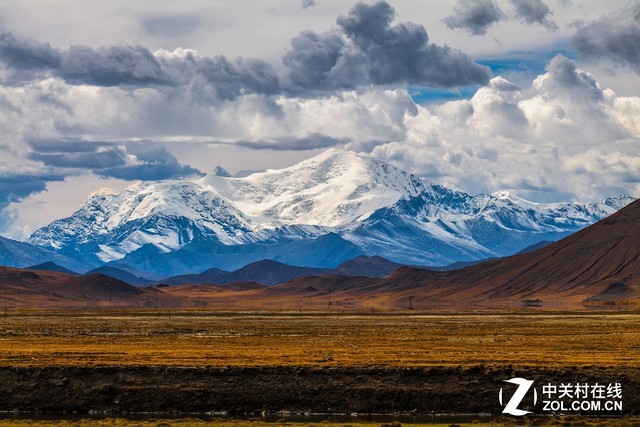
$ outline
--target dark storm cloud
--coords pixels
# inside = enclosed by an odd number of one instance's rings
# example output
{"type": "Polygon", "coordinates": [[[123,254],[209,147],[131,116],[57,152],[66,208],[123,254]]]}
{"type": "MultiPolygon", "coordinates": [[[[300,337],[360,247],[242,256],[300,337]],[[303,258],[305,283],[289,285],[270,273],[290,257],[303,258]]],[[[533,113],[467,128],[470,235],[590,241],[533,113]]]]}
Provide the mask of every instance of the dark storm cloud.
{"type": "Polygon", "coordinates": [[[258,59],[247,59],[239,58],[233,63],[221,55],[214,58],[205,58],[198,64],[197,74],[203,77],[214,91],[218,99],[232,100],[245,93],[259,93],[268,95],[277,94],[280,90],[279,80],[270,64],[258,59]]]}
{"type": "Polygon", "coordinates": [[[172,84],[151,52],[144,47],[127,44],[123,45],[103,47],[96,49],[84,46],[73,46],[64,52],[60,69],[56,69],[56,74],[70,84],[86,84],[98,86],[110,86],[127,85],[138,86],[172,84]]]}
{"type": "Polygon", "coordinates": [[[564,93],[569,91],[574,99],[579,99],[579,97],[587,97],[594,101],[598,102],[602,100],[603,94],[601,89],[593,76],[583,71],[578,70],[576,63],[570,59],[562,55],[556,55],[548,64],[546,68],[550,77],[542,85],[547,89],[549,93],[564,93]]]}
{"type": "Polygon", "coordinates": [[[49,44],[28,40],[19,40],[9,33],[1,33],[0,38],[0,60],[10,69],[16,71],[13,81],[22,78],[29,79],[31,75],[24,75],[20,72],[43,73],[48,72],[63,79],[69,84],[87,84],[101,86],[164,84],[169,84],[159,64],[153,55],[146,49],[140,46],[130,45],[123,45],[104,47],[96,49],[84,46],[73,46],[64,51],[52,48],[49,44]]]}
{"type": "Polygon", "coordinates": [[[55,151],[52,147],[48,147],[42,152],[34,152],[30,153],[29,158],[33,160],[42,162],[48,166],[63,168],[83,168],[97,170],[118,166],[126,164],[128,154],[125,147],[119,146],[110,146],[93,143],[84,143],[82,146],[75,149],[70,146],[64,147],[67,151],[55,151]],[[89,149],[88,145],[92,145],[94,149],[89,149]]]}
{"type": "Polygon", "coordinates": [[[34,74],[48,74],[56,76],[73,85],[116,86],[144,87],[149,86],[178,86],[195,85],[194,90],[211,94],[216,99],[232,100],[243,94],[249,93],[274,94],[280,91],[279,79],[271,65],[259,59],[238,59],[232,62],[222,56],[212,58],[195,56],[190,53],[181,58],[159,60],[147,48],[131,44],[115,45],[97,48],[82,46],[73,46],[63,51],[52,48],[47,44],[33,41],[20,41],[7,32],[0,36],[0,60],[15,74],[10,78],[11,82],[32,79],[34,74]]]}
{"type": "Polygon", "coordinates": [[[0,175],[0,210],[4,209],[9,203],[17,202],[33,194],[41,192],[46,189],[47,182],[54,181],[61,181],[65,178],[63,175],[45,172],[41,174],[18,174],[0,175]]]}
{"type": "MultiPolygon", "coordinates": [[[[359,3],[344,16],[337,18],[337,28],[323,34],[305,31],[293,39],[283,61],[288,70],[288,80],[282,84],[272,65],[262,60],[237,58],[234,62],[222,56],[203,57],[194,51],[180,49],[173,52],[159,51],[154,54],[142,46],[131,44],[114,45],[96,48],[85,46],[73,46],[65,50],[56,49],[45,43],[21,40],[8,33],[0,34],[0,60],[12,74],[4,80],[11,83],[22,82],[48,75],[59,77],[69,84],[80,85],[140,87],[184,87],[188,93],[205,102],[234,99],[245,94],[272,95],[282,93],[296,94],[308,91],[349,89],[370,85],[410,84],[435,87],[449,87],[487,83],[490,76],[489,68],[476,63],[461,51],[431,43],[424,27],[411,23],[392,24],[396,11],[384,0],[370,5],[359,3]]],[[[147,31],[185,31],[198,23],[197,17],[152,17],[142,21],[147,31]]]]}
{"type": "Polygon", "coordinates": [[[453,14],[445,18],[445,23],[450,29],[462,28],[474,35],[481,35],[485,34],[490,26],[504,18],[505,14],[503,12],[493,0],[459,0],[454,9],[453,14]]]}
{"type": "Polygon", "coordinates": [[[296,85],[305,88],[318,88],[322,86],[337,86],[335,69],[338,65],[338,61],[343,55],[346,48],[346,43],[340,35],[336,33],[317,34],[311,31],[306,31],[301,33],[291,41],[291,49],[283,59],[284,64],[290,68],[289,78],[296,85]]]}
{"type": "Polygon", "coordinates": [[[31,140],[29,145],[33,151],[29,155],[30,159],[44,163],[47,167],[61,168],[91,169],[96,175],[132,180],[157,180],[178,178],[204,175],[199,170],[187,165],[182,165],[166,149],[162,148],[132,154],[123,144],[95,141],[71,140],[31,140]]]}
{"type": "Polygon", "coordinates": [[[515,9],[515,15],[528,24],[532,24],[537,23],[545,26],[551,29],[557,30],[557,27],[555,23],[549,20],[551,12],[548,6],[541,0],[509,0],[515,9]]]}
{"type": "Polygon", "coordinates": [[[447,26],[452,29],[460,28],[468,31],[474,35],[484,35],[492,25],[496,24],[501,21],[509,19],[517,19],[528,24],[539,24],[544,26],[551,30],[556,31],[557,27],[555,23],[549,19],[552,13],[548,6],[541,0],[509,0],[514,9],[509,18],[493,0],[458,0],[452,15],[448,16],[444,21],[447,26]]]}
{"type": "Polygon", "coordinates": [[[447,87],[486,83],[490,77],[488,68],[475,63],[472,59],[463,53],[445,46],[439,46],[429,42],[428,35],[424,27],[410,23],[391,25],[396,11],[387,3],[383,1],[371,5],[359,3],[345,16],[338,17],[336,29],[322,34],[305,31],[292,40],[290,49],[282,60],[289,69],[289,80],[293,87],[299,89],[349,89],[364,85],[413,84],[440,87],[447,87]]]}
{"type": "Polygon", "coordinates": [[[636,72],[640,72],[640,1],[636,1],[627,8],[613,15],[602,18],[581,27],[573,37],[572,44],[583,57],[609,60],[617,64],[631,66],[636,72]]]}
{"type": "Polygon", "coordinates": [[[11,33],[3,32],[0,35],[0,57],[5,64],[10,68],[22,71],[36,69],[59,68],[61,61],[61,54],[59,50],[53,48],[47,43],[41,43],[29,40],[17,40],[11,33]]]}
{"type": "Polygon", "coordinates": [[[175,157],[170,154],[165,148],[158,148],[154,150],[136,154],[138,164],[134,165],[128,165],[111,168],[95,172],[99,175],[127,180],[138,180],[153,181],[167,179],[173,179],[204,175],[201,171],[190,166],[180,164],[175,157]]]}

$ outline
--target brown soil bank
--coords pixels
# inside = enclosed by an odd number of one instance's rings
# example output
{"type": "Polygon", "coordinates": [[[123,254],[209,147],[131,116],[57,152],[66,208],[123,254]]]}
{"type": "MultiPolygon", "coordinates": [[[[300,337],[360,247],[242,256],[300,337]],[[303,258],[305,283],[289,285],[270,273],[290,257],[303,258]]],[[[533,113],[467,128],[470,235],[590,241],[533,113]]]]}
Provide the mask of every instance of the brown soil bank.
{"type": "MultiPolygon", "coordinates": [[[[263,411],[374,413],[412,413],[419,414],[442,413],[501,413],[497,392],[506,384],[502,381],[517,376],[532,379],[540,395],[543,384],[578,383],[600,384],[621,383],[623,391],[623,412],[608,415],[640,414],[640,368],[605,368],[587,367],[560,369],[498,367],[440,368],[309,368],[283,367],[243,368],[193,368],[131,366],[127,367],[0,367],[0,410],[43,411],[60,412],[64,411],[120,413],[125,412],[193,412],[226,411],[232,414],[247,414],[263,411]]],[[[542,403],[538,403],[535,413],[540,413],[542,403]]]]}

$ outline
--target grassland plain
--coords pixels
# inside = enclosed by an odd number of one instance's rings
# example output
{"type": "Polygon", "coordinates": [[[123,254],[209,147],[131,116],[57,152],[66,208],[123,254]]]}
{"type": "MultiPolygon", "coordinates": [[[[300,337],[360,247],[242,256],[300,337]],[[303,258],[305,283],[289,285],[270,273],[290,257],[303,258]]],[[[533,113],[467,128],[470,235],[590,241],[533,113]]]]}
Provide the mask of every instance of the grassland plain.
{"type": "Polygon", "coordinates": [[[126,311],[105,312],[18,312],[0,318],[0,366],[111,366],[116,365],[246,367],[280,366],[327,367],[362,367],[487,366],[515,366],[566,367],[570,366],[637,367],[640,359],[640,313],[543,313],[527,312],[509,313],[388,313],[384,314],[314,313],[226,313],[202,311],[126,311]]]}
{"type": "MultiPolygon", "coordinates": [[[[287,410],[296,411],[416,413],[499,413],[496,392],[505,379],[518,376],[556,382],[623,382],[625,415],[640,414],[640,313],[629,313],[468,312],[314,313],[272,312],[250,313],[201,311],[116,310],[108,311],[12,312],[0,319],[0,409],[9,410],[132,412],[179,411],[246,413],[287,410]]],[[[589,421],[591,426],[601,422],[621,422],[607,425],[638,425],[622,419],[589,421]]]]}
{"type": "MultiPolygon", "coordinates": [[[[107,418],[105,419],[80,419],[72,421],[66,420],[0,420],[0,427],[69,427],[73,426],[120,427],[200,427],[208,426],[221,427],[325,427],[329,426],[350,427],[397,427],[403,424],[391,422],[382,423],[378,422],[338,422],[334,423],[322,422],[289,422],[285,421],[267,422],[260,420],[226,420],[222,419],[206,420],[194,418],[174,419],[167,419],[133,420],[121,418],[107,418]]],[[[640,423],[640,418],[614,419],[574,418],[563,418],[565,419],[545,420],[540,419],[519,421],[509,420],[502,420],[490,422],[455,423],[431,423],[425,424],[419,423],[411,424],[412,427],[504,427],[515,425],[519,426],[556,427],[637,427],[640,423]]]]}

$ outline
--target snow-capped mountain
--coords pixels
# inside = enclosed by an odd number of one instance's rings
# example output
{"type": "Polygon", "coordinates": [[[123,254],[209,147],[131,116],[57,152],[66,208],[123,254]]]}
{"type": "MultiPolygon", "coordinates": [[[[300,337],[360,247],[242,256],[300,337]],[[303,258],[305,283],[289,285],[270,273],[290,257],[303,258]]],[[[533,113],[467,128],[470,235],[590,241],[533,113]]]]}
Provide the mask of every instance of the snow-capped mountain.
{"type": "Polygon", "coordinates": [[[362,221],[378,209],[391,205],[400,199],[418,195],[424,190],[424,183],[418,178],[403,172],[379,160],[361,157],[354,153],[336,149],[331,149],[317,156],[285,169],[253,174],[244,178],[228,178],[215,175],[210,175],[200,180],[201,184],[209,186],[252,219],[253,223],[260,228],[272,228],[277,226],[298,225],[340,228],[362,221]]]}
{"type": "Polygon", "coordinates": [[[400,263],[438,265],[510,254],[542,240],[557,240],[613,213],[633,200],[630,196],[621,196],[598,203],[535,204],[505,192],[474,196],[430,183],[384,162],[343,150],[333,149],[286,169],[264,171],[242,177],[216,172],[199,179],[135,184],[120,193],[96,192],[84,206],[68,218],[58,220],[38,230],[28,239],[29,243],[86,259],[91,265],[107,262],[149,275],[180,274],[203,271],[213,267],[232,269],[260,259],[269,258],[302,266],[333,267],[348,258],[362,254],[383,256],[400,263]]]}
{"type": "Polygon", "coordinates": [[[37,231],[27,240],[32,244],[69,253],[82,254],[90,261],[106,262],[120,258],[149,243],[164,252],[177,250],[194,240],[210,240],[231,246],[254,241],[250,236],[252,229],[247,218],[236,208],[209,187],[197,182],[175,182],[137,183],[118,194],[97,193],[79,210],[70,217],[56,221],[37,231]]]}

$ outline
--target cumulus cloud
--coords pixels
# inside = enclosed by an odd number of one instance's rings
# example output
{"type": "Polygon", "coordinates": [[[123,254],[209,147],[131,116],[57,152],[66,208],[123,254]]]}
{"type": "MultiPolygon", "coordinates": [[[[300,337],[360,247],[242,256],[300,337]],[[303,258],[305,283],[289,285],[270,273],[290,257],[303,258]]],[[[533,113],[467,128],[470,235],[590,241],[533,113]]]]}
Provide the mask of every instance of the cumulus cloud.
{"type": "Polygon", "coordinates": [[[0,59],[8,68],[16,71],[13,77],[14,81],[26,77],[20,72],[45,73],[49,72],[72,84],[88,84],[100,86],[160,84],[168,83],[158,63],[152,54],[145,48],[128,44],[117,46],[112,46],[95,49],[84,46],[73,46],[65,51],[53,48],[47,43],[42,43],[30,40],[18,40],[11,33],[0,33],[0,59]]]}
{"type": "Polygon", "coordinates": [[[253,93],[274,94],[280,91],[279,79],[271,65],[263,60],[238,58],[233,62],[222,56],[212,57],[203,57],[193,50],[178,49],[173,53],[161,50],[155,54],[144,47],[128,43],[97,48],[85,46],[73,46],[65,50],[52,48],[48,43],[20,40],[8,33],[1,33],[0,38],[0,60],[12,72],[8,82],[16,85],[22,81],[45,77],[49,75],[57,77],[72,85],[143,87],[172,86],[177,87],[195,87],[194,91],[210,95],[209,101],[236,99],[240,94],[253,93]]]}
{"type": "Polygon", "coordinates": [[[576,97],[591,99],[596,102],[602,101],[603,97],[603,91],[595,79],[592,75],[578,68],[575,62],[562,55],[557,55],[546,65],[547,74],[535,80],[533,84],[536,91],[550,97],[556,97],[564,93],[569,94],[575,101],[576,97]]]}
{"type": "Polygon", "coordinates": [[[489,76],[489,69],[476,63],[467,55],[451,48],[430,43],[426,30],[420,25],[409,23],[392,24],[396,13],[388,3],[381,1],[370,5],[359,3],[344,16],[338,17],[337,28],[322,34],[310,31],[303,32],[291,41],[291,48],[283,58],[284,65],[290,69],[288,77],[294,88],[307,89],[350,89],[366,85],[414,84],[439,87],[446,87],[487,83],[489,76]]]}
{"type": "MultiPolygon", "coordinates": [[[[17,213],[16,203],[47,188],[47,183],[91,177],[103,186],[117,180],[153,180],[201,175],[187,160],[202,151],[229,150],[229,145],[254,149],[302,151],[341,145],[376,156],[441,184],[473,193],[504,189],[539,201],[578,198],[592,200],[624,192],[639,194],[640,166],[636,150],[640,139],[640,97],[623,97],[599,85],[595,78],[562,55],[550,61],[541,75],[520,87],[500,76],[489,80],[488,71],[460,52],[431,43],[423,26],[394,22],[394,10],[385,2],[356,5],[329,32],[303,32],[293,39],[280,76],[266,61],[204,56],[192,49],[159,50],[152,52],[133,43],[95,48],[77,46],[63,49],[3,33],[0,37],[0,151],[0,211],[10,202],[17,213]],[[484,83],[471,98],[430,105],[416,105],[406,85],[448,87],[468,83],[484,83]]],[[[297,156],[301,154],[277,153],[272,156],[297,156]]],[[[204,159],[197,166],[209,169],[204,159]]]]}
{"type": "Polygon", "coordinates": [[[640,73],[640,1],[634,1],[626,8],[582,26],[578,30],[572,40],[572,44],[583,57],[608,60],[618,65],[625,65],[640,73]]]}
{"type": "Polygon", "coordinates": [[[501,77],[495,78],[468,100],[458,100],[431,107],[420,107],[418,114],[405,117],[406,137],[393,141],[382,141],[372,145],[358,146],[381,158],[389,159],[437,182],[472,192],[488,192],[505,189],[537,201],[555,201],[571,199],[593,200],[623,193],[637,194],[640,189],[640,163],[636,148],[640,142],[640,127],[636,118],[640,112],[640,97],[618,97],[613,91],[601,88],[592,75],[577,67],[573,60],[558,55],[550,61],[545,72],[533,81],[530,88],[519,88],[501,77]]]}
{"type": "MultiPolygon", "coordinates": [[[[157,143],[163,146],[186,144],[220,144],[271,150],[306,150],[345,145],[353,149],[371,153],[439,183],[470,192],[489,192],[504,188],[535,200],[576,198],[595,199],[625,191],[634,193],[634,159],[640,132],[640,98],[622,97],[600,86],[594,77],[563,56],[557,56],[548,63],[545,72],[532,81],[530,87],[521,88],[501,77],[495,77],[470,98],[428,106],[416,105],[406,89],[375,86],[332,92],[327,96],[309,97],[249,93],[219,102],[213,109],[210,102],[199,101],[204,93],[171,86],[125,90],[115,87],[73,85],[58,79],[47,79],[24,88],[0,87],[0,126],[16,138],[2,137],[18,151],[23,150],[27,159],[64,175],[91,172],[97,175],[130,179],[160,179],[197,175],[199,171],[180,162],[166,152],[143,154],[157,143]],[[590,151],[606,154],[617,153],[620,160],[588,161],[588,172],[578,173],[569,160],[590,151]],[[22,138],[29,144],[21,148],[14,141],[22,138]],[[604,170],[591,170],[596,165],[604,165],[604,170]]],[[[183,51],[157,55],[166,70],[174,56],[177,64],[190,64],[183,58],[194,57],[192,67],[198,63],[195,53],[183,51]]]]}
{"type": "Polygon", "coordinates": [[[345,145],[353,149],[370,153],[440,183],[471,192],[490,192],[503,188],[536,200],[578,198],[591,199],[609,196],[618,192],[634,192],[635,154],[640,132],[640,98],[619,96],[599,85],[595,78],[564,56],[557,56],[548,63],[545,72],[532,81],[530,87],[522,88],[501,77],[495,77],[470,98],[429,106],[416,105],[406,89],[377,87],[332,92],[331,96],[303,97],[280,95],[242,94],[213,108],[206,102],[196,102],[200,94],[169,87],[123,91],[116,87],[85,87],[49,79],[27,89],[5,88],[0,95],[9,101],[0,117],[14,115],[5,125],[37,134],[27,139],[27,158],[64,174],[92,171],[96,175],[132,179],[160,179],[199,174],[196,169],[182,164],[165,151],[148,155],[139,153],[155,144],[220,144],[272,150],[306,150],[345,145]],[[620,157],[596,162],[593,155],[586,165],[588,172],[578,172],[570,161],[590,150],[609,155],[616,153],[620,157]],[[22,111],[22,120],[8,111],[22,111]],[[35,130],[19,123],[37,123],[35,130]],[[60,135],[84,135],[88,137],[65,137],[60,135]],[[591,170],[597,165],[603,165],[603,170],[591,170]]]}
{"type": "Polygon", "coordinates": [[[142,86],[156,84],[170,84],[166,76],[152,53],[143,47],[128,44],[117,46],[109,46],[96,49],[85,46],[73,46],[61,53],[61,66],[53,72],[70,84],[85,84],[99,86],[108,86],[129,85],[142,86]]]}
{"type": "Polygon", "coordinates": [[[507,14],[503,11],[494,0],[458,0],[452,14],[444,19],[445,24],[451,29],[463,29],[474,35],[478,36],[485,35],[491,26],[503,21],[516,19],[529,25],[536,24],[542,25],[553,31],[557,31],[558,27],[550,18],[552,14],[551,10],[543,0],[509,0],[514,9],[507,14]]]}
{"type": "MultiPolygon", "coordinates": [[[[179,48],[172,52],[164,50],[153,52],[142,46],[130,43],[100,47],[72,46],[66,49],[55,48],[48,44],[30,40],[22,40],[9,33],[0,33],[0,61],[10,73],[4,79],[6,83],[17,85],[30,81],[56,77],[71,85],[88,85],[100,87],[154,88],[170,91],[172,87],[187,91],[204,103],[234,100],[245,94],[275,95],[284,93],[291,94],[318,90],[331,91],[350,89],[371,85],[413,84],[426,86],[447,87],[486,83],[490,76],[489,68],[478,64],[461,51],[431,43],[424,27],[410,23],[393,24],[395,10],[383,0],[370,5],[359,3],[345,15],[337,18],[337,28],[321,34],[305,30],[291,41],[291,48],[283,58],[286,76],[283,82],[270,64],[263,60],[252,58],[239,58],[231,60],[223,56],[206,57],[193,50],[179,48]]],[[[164,24],[164,17],[143,20],[151,31],[164,24]]],[[[169,26],[178,28],[190,24],[173,17],[169,26]]]]}
{"type": "Polygon", "coordinates": [[[59,51],[53,48],[47,43],[42,43],[30,40],[17,40],[11,33],[3,32],[0,35],[0,57],[7,66],[14,69],[22,71],[36,69],[56,68],[61,66],[61,56],[59,51]]]}
{"type": "Polygon", "coordinates": [[[484,35],[487,31],[489,27],[503,19],[505,15],[498,5],[492,0],[458,0],[452,15],[448,16],[445,20],[446,25],[451,29],[462,28],[474,35],[484,35]]]}
{"type": "Polygon", "coordinates": [[[515,9],[515,15],[528,24],[532,24],[537,23],[547,27],[553,30],[558,30],[557,26],[554,22],[550,20],[551,12],[548,6],[541,0],[509,0],[515,9]]]}
{"type": "Polygon", "coordinates": [[[232,100],[245,93],[259,93],[269,95],[278,93],[280,89],[279,84],[279,80],[270,64],[258,59],[245,59],[239,58],[233,64],[223,56],[219,56],[214,58],[204,58],[199,65],[197,76],[205,80],[215,92],[217,98],[228,100],[232,100]]]}

